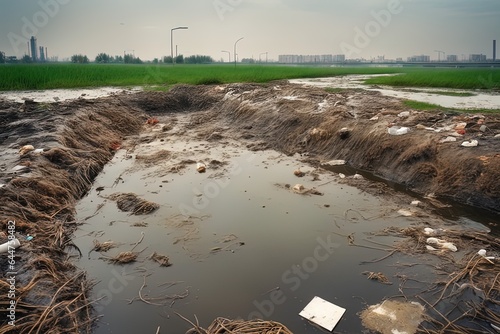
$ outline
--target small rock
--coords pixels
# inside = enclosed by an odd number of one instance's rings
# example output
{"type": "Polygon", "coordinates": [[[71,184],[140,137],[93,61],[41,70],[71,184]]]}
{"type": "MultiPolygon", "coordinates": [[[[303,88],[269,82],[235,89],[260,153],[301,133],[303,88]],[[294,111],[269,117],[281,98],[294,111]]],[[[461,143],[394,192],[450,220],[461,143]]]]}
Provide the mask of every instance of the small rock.
{"type": "Polygon", "coordinates": [[[196,168],[199,173],[204,173],[206,171],[206,167],[205,164],[201,163],[197,163],[196,168]]]}
{"type": "Polygon", "coordinates": [[[298,169],[294,171],[294,175],[298,177],[303,177],[305,175],[304,171],[303,173],[300,169],[298,169]]]}
{"type": "Polygon", "coordinates": [[[343,128],[339,131],[339,135],[340,139],[346,139],[350,136],[350,132],[352,132],[347,128],[343,128]]]}
{"type": "Polygon", "coordinates": [[[486,125],[481,125],[480,130],[481,132],[485,132],[487,129],[486,125]]]}
{"type": "Polygon", "coordinates": [[[19,153],[20,155],[24,155],[36,149],[34,147],[33,145],[25,145],[20,148],[19,153]]]}

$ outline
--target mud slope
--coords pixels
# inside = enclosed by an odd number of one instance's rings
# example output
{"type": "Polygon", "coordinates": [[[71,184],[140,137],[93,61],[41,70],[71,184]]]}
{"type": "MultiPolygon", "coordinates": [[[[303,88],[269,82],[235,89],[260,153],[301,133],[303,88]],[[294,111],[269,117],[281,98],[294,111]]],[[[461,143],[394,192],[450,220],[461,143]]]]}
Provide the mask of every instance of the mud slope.
{"type": "Polygon", "coordinates": [[[84,274],[72,265],[69,255],[78,255],[79,250],[72,246],[72,231],[77,227],[73,217],[75,202],[88,191],[95,177],[112,157],[124,136],[139,132],[144,123],[146,115],[114,98],[97,102],[81,100],[69,103],[43,104],[28,102],[21,104],[0,102],[0,146],[2,150],[2,172],[0,180],[0,207],[1,243],[5,242],[10,231],[20,240],[21,246],[9,255],[3,253],[0,262],[3,271],[0,283],[0,314],[2,318],[0,333],[67,333],[90,332],[92,322],[90,302],[86,299],[91,286],[84,274]],[[21,155],[17,152],[21,147],[28,144],[44,152],[29,151],[21,155]],[[15,311],[8,311],[13,301],[15,301],[15,311]],[[35,237],[30,241],[26,238],[28,234],[35,237]]]}
{"type": "Polygon", "coordinates": [[[265,86],[248,84],[207,87],[183,87],[168,93],[157,93],[154,97],[155,102],[152,106],[142,103],[142,107],[153,113],[180,110],[185,107],[189,110],[203,109],[213,104],[211,111],[199,115],[199,121],[206,124],[207,134],[227,132],[246,140],[250,140],[249,147],[256,149],[273,148],[288,154],[307,153],[318,162],[333,159],[343,159],[353,167],[369,171],[383,178],[400,184],[422,195],[450,200],[500,213],[500,138],[494,138],[500,131],[500,115],[481,115],[434,111],[430,112],[416,111],[406,108],[399,99],[385,97],[376,92],[356,91],[343,91],[339,93],[330,93],[318,88],[307,88],[295,85],[277,83],[265,86]],[[398,136],[390,135],[387,128],[392,125],[410,127],[410,133],[398,136]],[[476,147],[462,147],[462,142],[477,139],[480,145],[476,147]],[[465,126],[465,134],[459,134],[455,128],[465,126]],[[213,96],[219,97],[223,92],[224,96],[214,105],[213,96]],[[447,137],[455,138],[455,142],[440,142],[447,137]],[[202,103],[207,96],[211,97],[209,104],[202,103]],[[181,106],[174,105],[177,100],[183,101],[181,106]],[[165,108],[161,108],[158,99],[162,100],[165,108]],[[409,116],[398,114],[409,111],[409,116]]]}

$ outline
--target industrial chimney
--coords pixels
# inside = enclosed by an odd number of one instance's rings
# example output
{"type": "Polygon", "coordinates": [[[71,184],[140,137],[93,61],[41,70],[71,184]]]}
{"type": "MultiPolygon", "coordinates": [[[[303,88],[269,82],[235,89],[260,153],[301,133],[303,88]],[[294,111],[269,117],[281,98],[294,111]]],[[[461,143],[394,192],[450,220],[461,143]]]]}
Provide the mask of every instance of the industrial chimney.
{"type": "Polygon", "coordinates": [[[493,40],[493,60],[495,63],[496,59],[496,40],[493,40]]]}

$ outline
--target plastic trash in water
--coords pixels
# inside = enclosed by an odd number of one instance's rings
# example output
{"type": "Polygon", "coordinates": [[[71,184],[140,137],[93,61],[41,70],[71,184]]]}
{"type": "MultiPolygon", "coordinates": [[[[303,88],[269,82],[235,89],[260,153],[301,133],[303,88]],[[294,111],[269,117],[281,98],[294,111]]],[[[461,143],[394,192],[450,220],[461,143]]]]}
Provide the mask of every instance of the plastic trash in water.
{"type": "Polygon", "coordinates": [[[429,237],[426,241],[428,245],[429,244],[434,245],[439,247],[444,250],[449,250],[453,252],[457,252],[458,250],[456,246],[453,243],[433,237],[429,237]]]}
{"type": "Polygon", "coordinates": [[[388,133],[391,135],[403,135],[408,133],[409,129],[408,127],[393,126],[389,128],[388,129],[388,133]]]}
{"type": "Polygon", "coordinates": [[[330,331],[332,331],[341,319],[346,310],[345,308],[340,307],[321,298],[316,296],[312,300],[299,314],[299,315],[312,322],[330,331]]]}

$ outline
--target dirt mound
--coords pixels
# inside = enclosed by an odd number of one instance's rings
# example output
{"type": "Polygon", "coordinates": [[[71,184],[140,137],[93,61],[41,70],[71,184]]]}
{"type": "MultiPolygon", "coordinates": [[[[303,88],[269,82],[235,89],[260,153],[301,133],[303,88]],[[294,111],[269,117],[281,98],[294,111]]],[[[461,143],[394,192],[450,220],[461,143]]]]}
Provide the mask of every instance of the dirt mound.
{"type": "Polygon", "coordinates": [[[272,148],[288,154],[305,153],[315,156],[321,160],[340,159],[346,160],[350,166],[371,172],[385,179],[398,183],[419,194],[430,195],[494,211],[500,212],[500,174],[497,167],[500,160],[500,139],[493,137],[500,132],[499,115],[489,114],[487,116],[419,111],[411,110],[403,106],[400,100],[383,96],[376,92],[345,91],[331,94],[321,89],[311,88],[299,88],[293,85],[275,87],[245,87],[248,91],[235,93],[229,86],[225,99],[214,108],[219,120],[227,125],[241,138],[254,138],[253,142],[267,148],[272,148]],[[390,135],[387,128],[393,125],[409,127],[409,133],[399,136],[390,135]],[[463,121],[469,125],[464,135],[457,134],[454,128],[463,121]],[[470,148],[461,146],[462,141],[477,139],[480,146],[470,148]],[[453,135],[457,142],[442,142],[443,137],[453,135]],[[480,132],[478,124],[487,124],[488,131],[480,132]],[[400,115],[404,110],[409,113],[400,115]]]}

